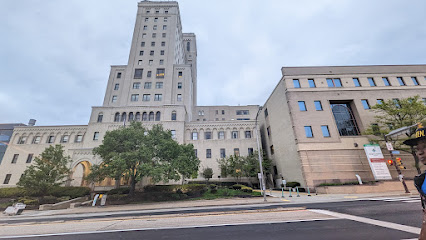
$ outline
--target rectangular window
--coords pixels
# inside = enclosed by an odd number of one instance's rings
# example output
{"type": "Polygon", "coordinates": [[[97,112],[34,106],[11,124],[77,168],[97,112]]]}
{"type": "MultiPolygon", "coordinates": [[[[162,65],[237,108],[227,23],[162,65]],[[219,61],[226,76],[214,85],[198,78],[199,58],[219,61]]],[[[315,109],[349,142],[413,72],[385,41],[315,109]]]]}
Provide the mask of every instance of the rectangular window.
{"type": "Polygon", "coordinates": [[[155,94],[155,97],[154,101],[162,101],[162,94],[155,94]]]}
{"type": "Polygon", "coordinates": [[[397,108],[401,108],[399,101],[399,99],[397,98],[393,98],[395,99],[392,99],[394,103],[397,108]]]}
{"type": "Polygon", "coordinates": [[[231,134],[231,138],[234,139],[238,139],[238,131],[232,131],[231,134]]]}
{"type": "Polygon", "coordinates": [[[143,97],[142,101],[150,101],[150,94],[143,94],[143,97]]]}
{"type": "Polygon", "coordinates": [[[117,83],[116,85],[115,83],[114,90],[119,90],[119,84],[117,83]]]}
{"type": "Polygon", "coordinates": [[[270,147],[270,151],[271,155],[274,155],[274,147],[272,144],[270,147]]]}
{"type": "Polygon", "coordinates": [[[226,157],[226,153],[224,148],[221,148],[220,151],[220,158],[225,158],[226,157]]]}
{"type": "Polygon", "coordinates": [[[167,25],[163,25],[163,30],[167,30],[167,25]]]}
{"type": "Polygon", "coordinates": [[[159,65],[164,65],[164,60],[161,59],[159,62],[159,65]]]}
{"type": "Polygon", "coordinates": [[[236,156],[240,156],[239,148],[234,148],[234,155],[236,156]]]}
{"type": "Polygon", "coordinates": [[[135,69],[134,75],[134,79],[141,79],[142,77],[143,69],[135,69]]]}
{"type": "Polygon", "coordinates": [[[20,137],[17,144],[25,144],[27,137],[25,136],[21,136],[23,137],[20,137]]]}
{"type": "Polygon", "coordinates": [[[248,155],[253,155],[254,151],[253,148],[248,148],[248,155]]]}
{"type": "Polygon", "coordinates": [[[61,140],[61,143],[68,143],[69,139],[69,135],[64,135],[61,140]]]}
{"type": "Polygon", "coordinates": [[[97,141],[99,138],[99,132],[94,132],[93,140],[97,141]]]}
{"type": "Polygon", "coordinates": [[[39,144],[41,139],[41,136],[35,136],[33,139],[33,144],[39,144]]]}
{"type": "Polygon", "coordinates": [[[308,79],[309,87],[312,88],[316,88],[315,82],[314,79],[308,79]]]}
{"type": "Polygon", "coordinates": [[[165,47],[165,42],[163,42],[165,41],[161,42],[161,46],[164,47],[165,47]]]}
{"type": "Polygon", "coordinates": [[[158,22],[158,18],[154,18],[154,22],[158,22]]]}
{"type": "Polygon", "coordinates": [[[416,77],[411,77],[412,80],[414,85],[416,86],[419,85],[418,81],[416,77]]]}
{"type": "Polygon", "coordinates": [[[353,78],[353,80],[355,87],[361,87],[361,86],[360,82],[358,78],[353,78]]]}
{"type": "Polygon", "coordinates": [[[156,82],[156,89],[162,89],[163,87],[163,82],[156,82]]]}
{"type": "Polygon", "coordinates": [[[142,36],[143,39],[146,38],[146,33],[143,33],[142,36]]]}
{"type": "Polygon", "coordinates": [[[183,77],[183,73],[184,72],[180,71],[178,73],[178,78],[182,78],[183,77]]]}
{"type": "Polygon", "coordinates": [[[225,113],[225,110],[222,110],[222,115],[226,114],[225,113]]]}
{"type": "Polygon", "coordinates": [[[140,82],[134,82],[133,85],[133,89],[140,89],[140,82]]]}
{"type": "Polygon", "coordinates": [[[336,78],[332,79],[333,78],[327,78],[326,81],[327,81],[328,87],[342,87],[342,84],[340,78],[336,78]]]}
{"type": "Polygon", "coordinates": [[[117,96],[115,95],[113,96],[112,97],[112,103],[118,102],[117,101],[117,96]]]}
{"type": "Polygon", "coordinates": [[[206,149],[206,158],[211,158],[211,149],[206,149]]]}
{"type": "Polygon", "coordinates": [[[270,127],[267,127],[267,135],[270,136],[270,127]]]}
{"type": "Polygon", "coordinates": [[[321,128],[323,136],[324,137],[330,137],[330,135],[329,130],[327,125],[322,125],[321,128]]]}
{"type": "Polygon", "coordinates": [[[172,137],[171,135],[172,139],[176,139],[176,130],[171,130],[171,133],[172,137]]]}
{"type": "Polygon", "coordinates": [[[155,47],[155,42],[151,42],[151,47],[155,47]]]}
{"type": "Polygon", "coordinates": [[[149,18],[145,18],[145,20],[143,21],[148,22],[149,18]]]}
{"type": "Polygon", "coordinates": [[[152,33],[152,38],[156,38],[156,33],[152,33]]]}
{"type": "Polygon", "coordinates": [[[318,101],[314,101],[314,103],[316,111],[322,111],[323,110],[322,106],[321,101],[317,100],[318,101]]]}
{"type": "Polygon", "coordinates": [[[6,174],[6,176],[4,180],[3,184],[8,184],[11,178],[11,174],[6,174]]]}
{"type": "Polygon", "coordinates": [[[164,17],[164,22],[167,22],[168,18],[166,17],[164,17]]]}
{"type": "Polygon", "coordinates": [[[144,52],[145,51],[140,51],[139,54],[139,56],[143,56],[144,52]]]}
{"type": "Polygon", "coordinates": [[[236,110],[236,115],[249,115],[249,110],[236,110]]]}
{"type": "Polygon", "coordinates": [[[298,101],[299,109],[301,111],[307,111],[306,106],[304,101],[298,101]]]}
{"type": "Polygon", "coordinates": [[[150,52],[150,56],[153,56],[154,55],[154,51],[152,49],[150,52]]]}
{"type": "Polygon", "coordinates": [[[212,132],[205,132],[205,139],[207,140],[212,139],[212,132]]]}
{"type": "Polygon", "coordinates": [[[193,132],[192,135],[192,140],[198,140],[198,132],[193,132]]]}
{"type": "Polygon", "coordinates": [[[306,137],[309,138],[313,138],[313,134],[311,126],[304,126],[305,132],[306,137]]]}
{"type": "Polygon", "coordinates": [[[153,25],[153,30],[157,30],[157,25],[153,25]]]}
{"type": "Polygon", "coordinates": [[[82,142],[83,138],[83,135],[77,135],[75,139],[75,142],[78,143],[82,142]]]}
{"type": "Polygon", "coordinates": [[[14,154],[14,155],[11,162],[13,164],[17,163],[17,162],[19,155],[20,154],[14,154]]]}
{"type": "Polygon", "coordinates": [[[223,131],[219,131],[218,134],[218,139],[225,139],[225,132],[223,131]]]}
{"type": "Polygon", "coordinates": [[[142,60],[138,60],[138,65],[142,65],[143,60],[142,62],[142,60]]]}
{"type": "Polygon", "coordinates": [[[165,69],[163,68],[159,68],[161,69],[157,69],[156,72],[156,78],[164,78],[165,74],[165,69]]]}
{"type": "Polygon", "coordinates": [[[147,74],[147,78],[151,78],[152,75],[152,71],[148,71],[147,74]]]}
{"type": "Polygon", "coordinates": [[[376,123],[372,123],[371,126],[373,133],[373,135],[380,136],[380,128],[378,124],[376,123]]]}
{"type": "Polygon", "coordinates": [[[391,86],[391,84],[388,79],[387,77],[382,77],[382,79],[384,83],[385,86],[391,86]]]}
{"type": "Polygon", "coordinates": [[[251,138],[251,134],[252,136],[251,131],[245,131],[245,138],[248,139],[246,138],[251,138]]]}
{"type": "Polygon", "coordinates": [[[164,49],[163,51],[162,49],[160,52],[160,55],[164,55],[165,53],[164,49]]]}
{"type": "Polygon", "coordinates": [[[422,98],[423,101],[426,106],[426,98],[422,98]]]}
{"type": "Polygon", "coordinates": [[[177,88],[180,89],[182,89],[182,82],[178,82],[177,88]]]}
{"type": "Polygon", "coordinates": [[[101,123],[103,119],[103,115],[101,112],[98,116],[97,121],[99,123],[101,123]]]}
{"type": "Polygon", "coordinates": [[[294,88],[300,88],[301,87],[300,84],[299,79],[293,79],[293,82],[294,88]]]}
{"type": "Polygon", "coordinates": [[[31,163],[32,159],[33,161],[33,155],[35,154],[30,153],[29,155],[28,153],[27,161],[24,163],[31,163]]]}
{"type": "Polygon", "coordinates": [[[371,86],[373,87],[376,86],[374,79],[372,77],[368,77],[370,78],[367,78],[370,85],[371,86]]]}
{"type": "Polygon", "coordinates": [[[166,33],[162,33],[162,37],[165,38],[166,38],[166,33]]]}
{"type": "Polygon", "coordinates": [[[361,101],[364,109],[370,109],[370,107],[369,103],[367,99],[362,99],[361,101]]]}
{"type": "Polygon", "coordinates": [[[131,97],[131,101],[134,102],[138,101],[139,94],[132,94],[131,97]]]}
{"type": "Polygon", "coordinates": [[[196,157],[198,157],[198,153],[197,149],[194,149],[194,153],[196,157]]]}
{"type": "Polygon", "coordinates": [[[153,64],[153,60],[149,60],[149,65],[151,66],[153,64]]]}
{"type": "Polygon", "coordinates": [[[382,104],[384,100],[382,99],[377,99],[377,104],[382,104]]]}
{"type": "Polygon", "coordinates": [[[116,79],[117,78],[121,78],[122,73],[120,71],[119,73],[118,71],[116,79]]]}
{"type": "Polygon", "coordinates": [[[47,143],[54,143],[55,137],[53,136],[48,136],[47,141],[47,143]]]}
{"type": "Polygon", "coordinates": [[[403,77],[397,77],[398,83],[399,81],[400,86],[405,86],[406,85],[404,79],[403,81],[403,77]]]}
{"type": "Polygon", "coordinates": [[[150,82],[145,82],[144,85],[144,89],[151,89],[152,83],[150,82]]]}
{"type": "Polygon", "coordinates": [[[147,30],[147,25],[144,25],[143,28],[143,30],[147,30]]]}
{"type": "Polygon", "coordinates": [[[182,101],[182,94],[177,94],[177,101],[180,102],[182,101]]]}
{"type": "Polygon", "coordinates": [[[265,118],[268,117],[269,114],[267,108],[265,108],[264,112],[265,118]]]}
{"type": "Polygon", "coordinates": [[[145,42],[141,42],[141,47],[145,47],[145,42]]]}

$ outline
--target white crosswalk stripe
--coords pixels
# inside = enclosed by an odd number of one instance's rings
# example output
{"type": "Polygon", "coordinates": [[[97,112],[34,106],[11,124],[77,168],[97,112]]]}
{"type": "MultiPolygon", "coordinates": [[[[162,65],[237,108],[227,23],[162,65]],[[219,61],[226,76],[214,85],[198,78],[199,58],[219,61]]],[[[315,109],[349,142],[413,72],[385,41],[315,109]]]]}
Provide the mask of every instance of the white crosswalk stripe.
{"type": "Polygon", "coordinates": [[[361,198],[356,200],[361,201],[377,201],[394,202],[399,202],[412,203],[419,202],[421,201],[419,196],[413,196],[411,197],[387,197],[369,198],[361,198]]]}

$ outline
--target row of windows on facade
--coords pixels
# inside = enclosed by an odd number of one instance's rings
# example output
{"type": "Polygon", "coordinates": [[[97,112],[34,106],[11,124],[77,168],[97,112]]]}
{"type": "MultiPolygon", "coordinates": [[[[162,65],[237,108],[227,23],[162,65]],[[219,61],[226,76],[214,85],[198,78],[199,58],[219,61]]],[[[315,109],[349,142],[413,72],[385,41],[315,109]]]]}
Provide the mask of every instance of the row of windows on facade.
{"type": "MultiPolygon", "coordinates": [[[[159,14],[160,14],[160,8],[159,10],[154,10],[156,11],[152,13],[159,14]]],[[[168,14],[170,12],[168,10],[164,10],[164,14],[168,14]]],[[[145,10],[147,11],[144,13],[149,14],[151,13],[151,10],[145,10]]],[[[161,10],[163,10],[162,8],[161,10]]]]}
{"type": "MultiPolygon", "coordinates": [[[[126,112],[121,113],[121,115],[118,111],[114,116],[114,122],[136,121],[161,121],[161,114],[160,110],[155,113],[155,115],[153,111],[149,112],[150,113],[144,112],[141,115],[140,111],[135,113],[131,112],[129,112],[128,116],[126,112]]],[[[172,111],[171,116],[171,120],[177,120],[177,113],[176,111],[172,111]]],[[[101,112],[98,116],[97,122],[101,123],[103,119],[103,115],[101,112]]]]}
{"type": "MultiPolygon", "coordinates": [[[[132,86],[132,89],[140,89],[141,85],[141,83],[139,82],[134,82],[132,86]]],[[[163,89],[163,82],[156,82],[155,85],[155,89],[163,89]]],[[[152,82],[145,82],[144,85],[144,89],[151,89],[152,87],[152,82]]],[[[117,82],[114,86],[114,90],[119,90],[120,84],[118,83],[117,82]]],[[[182,89],[182,82],[178,82],[177,85],[177,89],[182,89]]]]}
{"type": "MultiPolygon", "coordinates": [[[[208,132],[204,132],[204,138],[205,140],[209,140],[213,139],[213,135],[211,131],[206,131],[208,132]]],[[[238,139],[239,137],[239,131],[232,131],[231,134],[231,139],[238,139]]],[[[218,131],[218,134],[217,139],[225,139],[225,131],[218,131]]],[[[252,138],[252,133],[249,129],[248,131],[245,131],[244,134],[245,138],[248,139],[252,138]]],[[[192,136],[191,139],[193,140],[197,140],[199,139],[199,135],[198,132],[192,132],[192,136]]]]}
{"type": "MultiPolygon", "coordinates": [[[[138,66],[142,66],[143,64],[143,60],[138,60],[137,64],[138,66]]],[[[149,60],[148,63],[149,66],[152,66],[154,62],[154,60],[149,60]]],[[[159,65],[164,65],[164,60],[162,59],[159,60],[159,65]]],[[[140,78],[142,78],[141,76],[140,78]]]]}
{"type": "MultiPolygon", "coordinates": [[[[132,102],[136,102],[139,101],[139,94],[132,94],[130,98],[131,103],[132,102]]],[[[151,94],[143,94],[142,97],[142,101],[150,101],[151,99],[151,94]]],[[[154,94],[154,101],[162,101],[162,94],[154,94]]],[[[182,94],[177,94],[176,99],[177,102],[181,102],[182,100],[182,94]]],[[[112,98],[112,103],[116,103],[118,99],[118,97],[117,95],[113,95],[112,98]]]]}
{"type": "MultiPolygon", "coordinates": [[[[370,104],[368,100],[369,99],[361,99],[361,102],[363,106],[363,108],[367,110],[371,108],[370,104]]],[[[321,101],[317,100],[315,101],[314,102],[315,110],[317,111],[321,111],[323,110],[322,106],[321,101]]],[[[307,107],[306,106],[305,101],[298,101],[299,109],[301,111],[307,111],[307,107]]],[[[399,99],[397,98],[393,98],[393,101],[398,108],[399,106],[399,99]]],[[[384,101],[384,99],[377,99],[377,104],[382,104],[384,101]]],[[[425,105],[426,103],[426,98],[423,98],[423,101],[425,105]]]]}
{"type": "MultiPolygon", "coordinates": [[[[236,110],[236,115],[249,115],[249,110],[236,110]]],[[[205,115],[204,110],[199,110],[198,113],[199,116],[203,116],[205,115]]],[[[215,114],[217,115],[219,114],[219,110],[215,110],[215,114]]],[[[221,114],[223,115],[225,114],[225,110],[221,110],[221,114]]]]}
{"type": "MultiPolygon", "coordinates": [[[[149,52],[149,56],[155,56],[155,50],[150,50],[149,52]]],[[[139,51],[139,56],[144,56],[145,52],[146,51],[139,51]]],[[[160,55],[163,56],[165,55],[165,50],[160,50],[160,55]]],[[[138,65],[142,65],[143,61],[141,60],[139,60],[138,63],[138,65]]],[[[152,66],[153,61],[154,60],[149,60],[149,64],[150,62],[152,66]]]]}
{"type": "MultiPolygon", "coordinates": [[[[343,87],[342,83],[340,78],[328,78],[326,79],[327,83],[327,87],[343,87]]],[[[377,86],[376,83],[375,79],[372,77],[368,77],[367,79],[370,87],[371,85],[372,87],[377,86]]],[[[406,83],[403,77],[396,77],[397,80],[400,86],[406,86],[406,83]]],[[[382,80],[385,86],[392,86],[390,81],[389,81],[388,77],[382,77],[382,80]]],[[[308,83],[310,88],[316,88],[316,84],[314,79],[308,79],[308,83]]],[[[293,79],[293,82],[294,88],[301,88],[300,82],[299,79],[293,79]]],[[[362,87],[361,82],[360,84],[359,78],[353,78],[353,82],[356,88],[357,87],[362,87]]],[[[414,85],[418,87],[419,83],[417,79],[417,77],[411,77],[411,79],[414,85]]]]}
{"type": "MultiPolygon", "coordinates": [[[[220,154],[220,158],[225,158],[226,156],[226,150],[225,148],[221,148],[219,154],[220,154]]],[[[212,150],[210,149],[206,149],[206,158],[212,158],[212,150]]],[[[240,156],[240,152],[239,148],[234,148],[233,155],[238,156],[240,156]]],[[[253,148],[248,148],[248,155],[252,155],[254,152],[253,148]]],[[[195,154],[198,158],[198,153],[197,149],[194,149],[195,154]]]]}
{"type": "MultiPolygon", "coordinates": [[[[156,45],[156,42],[154,41],[152,41],[150,46],[153,47],[157,46],[156,45]]],[[[161,42],[161,47],[165,47],[166,46],[166,42],[164,41],[161,42]]],[[[146,42],[142,41],[144,42],[141,42],[141,47],[145,47],[146,46],[146,42]]]]}
{"type": "MultiPolygon", "coordinates": [[[[144,22],[149,22],[151,18],[152,19],[153,19],[154,22],[158,22],[159,20],[159,18],[158,17],[152,18],[146,17],[144,20],[144,22]]],[[[168,22],[168,17],[163,17],[163,22],[168,22]]]]}
{"type": "MultiPolygon", "coordinates": [[[[143,73],[143,69],[141,68],[137,68],[139,69],[135,69],[134,75],[134,79],[142,79],[143,73]]],[[[156,78],[164,78],[165,74],[165,69],[163,68],[158,68],[156,71],[156,78]]],[[[152,74],[152,71],[147,71],[147,78],[151,78],[152,74]]],[[[121,78],[121,73],[120,76],[121,78]]]]}
{"type": "MultiPolygon", "coordinates": [[[[40,136],[34,136],[31,142],[33,144],[40,144],[41,142],[42,137],[40,136]]],[[[22,136],[18,139],[17,144],[25,144],[27,140],[28,137],[26,136],[22,136]]],[[[61,138],[60,143],[68,143],[70,135],[63,135],[61,138]]],[[[79,134],[80,135],[76,135],[74,141],[75,143],[79,143],[82,142],[83,138],[83,135],[79,134]]],[[[55,141],[55,136],[51,135],[49,135],[46,140],[46,143],[54,143],[55,141]]]]}
{"type": "MultiPolygon", "coordinates": [[[[313,133],[312,128],[311,126],[304,126],[305,132],[305,136],[308,138],[312,138],[314,137],[313,133]]],[[[330,137],[330,133],[329,130],[328,125],[322,125],[321,128],[322,133],[323,137],[330,137]]]]}
{"type": "MultiPolygon", "coordinates": [[[[152,30],[158,30],[158,25],[153,25],[152,30]]],[[[162,25],[162,30],[167,30],[167,25],[162,25]]],[[[144,25],[143,28],[143,30],[148,30],[148,25],[144,25]]]]}

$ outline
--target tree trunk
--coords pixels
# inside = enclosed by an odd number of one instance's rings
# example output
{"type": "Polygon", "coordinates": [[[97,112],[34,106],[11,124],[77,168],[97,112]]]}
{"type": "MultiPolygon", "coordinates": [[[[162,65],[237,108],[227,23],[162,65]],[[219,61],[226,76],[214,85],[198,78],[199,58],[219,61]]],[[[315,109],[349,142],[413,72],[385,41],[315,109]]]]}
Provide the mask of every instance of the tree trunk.
{"type": "Polygon", "coordinates": [[[415,160],[415,166],[417,170],[417,173],[420,174],[421,174],[421,170],[419,164],[419,160],[416,154],[415,150],[413,146],[411,146],[411,153],[413,156],[415,160]]]}
{"type": "Polygon", "coordinates": [[[132,173],[131,177],[130,181],[131,180],[130,186],[129,195],[130,196],[134,196],[136,183],[135,177],[132,173]]]}
{"type": "Polygon", "coordinates": [[[115,187],[116,189],[120,187],[120,185],[121,177],[119,176],[118,175],[115,179],[115,187]]]}

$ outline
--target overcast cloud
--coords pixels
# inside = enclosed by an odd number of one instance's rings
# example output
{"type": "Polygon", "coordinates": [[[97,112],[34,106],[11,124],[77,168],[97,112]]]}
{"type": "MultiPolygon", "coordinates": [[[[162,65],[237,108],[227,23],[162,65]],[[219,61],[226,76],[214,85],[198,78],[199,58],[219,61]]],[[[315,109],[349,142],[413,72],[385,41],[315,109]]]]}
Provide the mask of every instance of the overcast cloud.
{"type": "MultiPolygon", "coordinates": [[[[395,64],[426,64],[426,34],[425,1],[372,0],[266,0],[262,1],[246,0],[217,0],[213,1],[179,0],[184,32],[193,32],[197,35],[198,58],[198,105],[239,105],[263,104],[281,77],[281,67],[287,66],[395,64]]],[[[74,125],[87,124],[92,106],[98,106],[102,104],[111,65],[127,64],[138,1],[130,0],[71,0],[67,1],[47,0],[1,0],[0,8],[0,123],[27,122],[31,118],[37,119],[37,125],[74,125]]]]}

